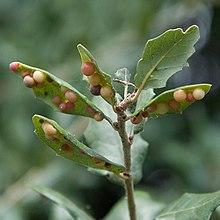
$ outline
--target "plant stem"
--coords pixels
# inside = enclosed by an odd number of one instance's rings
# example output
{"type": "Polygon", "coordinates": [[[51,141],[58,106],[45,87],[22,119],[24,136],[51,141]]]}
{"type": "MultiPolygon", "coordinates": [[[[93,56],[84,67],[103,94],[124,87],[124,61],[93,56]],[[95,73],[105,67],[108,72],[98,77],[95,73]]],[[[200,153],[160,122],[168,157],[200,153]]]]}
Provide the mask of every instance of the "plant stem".
{"type": "Polygon", "coordinates": [[[124,180],[125,182],[125,187],[127,200],[129,213],[130,217],[130,220],[136,220],[136,211],[134,197],[134,192],[133,179],[131,173],[131,143],[128,137],[125,126],[125,122],[123,119],[123,114],[118,113],[118,132],[122,142],[124,155],[124,162],[126,170],[125,173],[128,174],[127,177],[128,178],[124,180]]]}

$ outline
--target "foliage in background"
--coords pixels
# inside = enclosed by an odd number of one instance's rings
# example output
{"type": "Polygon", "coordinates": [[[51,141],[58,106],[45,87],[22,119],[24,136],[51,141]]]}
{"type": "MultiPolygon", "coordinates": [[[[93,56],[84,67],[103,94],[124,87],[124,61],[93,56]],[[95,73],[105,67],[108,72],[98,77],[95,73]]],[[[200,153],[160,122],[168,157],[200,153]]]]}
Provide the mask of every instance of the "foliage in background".
{"type": "MultiPolygon", "coordinates": [[[[212,83],[217,90],[203,103],[198,103],[185,112],[184,116],[166,117],[149,122],[142,136],[150,143],[149,152],[144,171],[144,178],[138,187],[148,189],[153,195],[160,191],[160,199],[166,200],[166,193],[176,199],[183,191],[206,192],[219,190],[219,135],[220,129],[219,124],[220,118],[218,100],[218,71],[219,49],[218,34],[218,27],[219,12],[217,4],[212,11],[212,6],[203,4],[198,1],[184,1],[177,3],[170,1],[163,3],[159,1],[130,1],[124,11],[124,4],[117,1],[112,2],[88,1],[53,1],[53,5],[47,1],[12,1],[0,1],[0,18],[1,32],[0,36],[1,68],[0,95],[0,163],[1,167],[0,178],[0,214],[2,219],[27,219],[48,218],[55,219],[56,208],[51,208],[50,204],[41,200],[26,190],[26,183],[38,183],[42,185],[51,186],[78,201],[78,206],[82,202],[88,204],[87,208],[94,210],[94,216],[101,218],[122,194],[121,189],[112,185],[102,178],[86,173],[84,169],[60,158],[56,158],[39,143],[33,133],[33,127],[30,119],[34,112],[43,114],[62,122],[62,126],[72,128],[72,123],[87,126],[86,120],[72,117],[65,117],[51,111],[38,101],[33,101],[31,93],[20,87],[16,79],[9,74],[8,63],[16,58],[30,64],[39,66],[45,69],[53,69],[56,74],[77,87],[81,78],[79,73],[74,72],[80,67],[80,60],[74,47],[79,42],[83,43],[94,51],[99,62],[109,72],[113,72],[124,66],[135,72],[135,64],[146,40],[161,33],[166,29],[182,25],[184,27],[196,22],[200,27],[202,35],[197,54],[190,62],[191,68],[184,73],[179,74],[170,81],[169,86],[176,87],[187,82],[191,83],[207,81],[212,83]],[[207,44],[207,37],[211,34],[212,39],[207,44]],[[91,194],[97,194],[96,198],[91,199],[91,194]],[[212,29],[211,30],[212,13],[214,13],[212,29]],[[99,203],[103,204],[101,211],[99,203]],[[113,70],[112,63],[116,63],[113,70]],[[211,80],[205,80],[207,76],[211,80]]],[[[77,134],[81,136],[84,128],[77,134]]]]}

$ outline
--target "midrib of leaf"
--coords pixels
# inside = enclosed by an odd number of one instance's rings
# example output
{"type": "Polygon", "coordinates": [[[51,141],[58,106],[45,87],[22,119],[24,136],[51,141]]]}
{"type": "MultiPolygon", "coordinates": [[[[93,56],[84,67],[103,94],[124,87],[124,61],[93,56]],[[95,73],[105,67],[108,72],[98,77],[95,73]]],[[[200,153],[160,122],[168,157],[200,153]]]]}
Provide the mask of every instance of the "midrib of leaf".
{"type": "Polygon", "coordinates": [[[168,54],[169,54],[172,49],[178,44],[182,41],[183,38],[181,39],[172,46],[161,58],[157,61],[155,65],[153,65],[152,69],[147,73],[142,83],[139,88],[138,92],[137,93],[137,97],[138,97],[140,93],[143,89],[147,81],[155,70],[156,68],[167,55],[168,54]]]}
{"type": "Polygon", "coordinates": [[[203,206],[207,205],[208,203],[212,202],[218,198],[218,196],[215,196],[214,198],[199,205],[192,207],[177,211],[166,212],[168,213],[165,214],[160,216],[165,216],[173,214],[175,214],[187,211],[194,210],[203,206]]]}

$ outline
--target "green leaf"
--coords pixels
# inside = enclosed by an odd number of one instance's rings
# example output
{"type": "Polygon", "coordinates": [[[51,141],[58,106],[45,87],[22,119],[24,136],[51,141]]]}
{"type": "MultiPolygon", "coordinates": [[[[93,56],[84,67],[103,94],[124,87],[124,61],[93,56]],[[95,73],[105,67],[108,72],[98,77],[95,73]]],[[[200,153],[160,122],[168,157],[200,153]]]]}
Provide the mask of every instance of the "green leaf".
{"type": "MultiPolygon", "coordinates": [[[[118,70],[117,71],[114,75],[113,78],[114,79],[120,80],[126,82],[130,82],[131,75],[128,69],[127,68],[123,68],[118,70]]],[[[117,82],[113,82],[113,85],[117,93],[120,94],[121,97],[124,97],[124,93],[125,85],[124,85],[121,83],[117,82]]],[[[131,90],[133,89],[129,87],[128,90],[128,92],[134,92],[131,90]]]]}
{"type": "Polygon", "coordinates": [[[188,219],[197,220],[208,220],[210,219],[212,214],[216,208],[220,205],[220,191],[216,191],[218,192],[203,194],[193,194],[185,193],[184,195],[174,202],[166,207],[156,218],[156,220],[184,220],[188,219]]]}
{"type": "MultiPolygon", "coordinates": [[[[163,208],[163,205],[162,204],[155,201],[145,192],[139,191],[135,191],[134,194],[136,206],[137,218],[139,220],[150,220],[154,219],[155,215],[163,208]]],[[[129,219],[129,215],[127,205],[127,199],[125,198],[123,198],[117,202],[110,211],[104,219],[105,220],[115,220],[113,219],[127,220],[129,219]]]]}
{"type": "MultiPolygon", "coordinates": [[[[109,124],[104,121],[101,123],[95,123],[91,120],[89,125],[85,133],[85,137],[89,145],[93,149],[98,153],[115,162],[120,164],[124,164],[124,159],[121,141],[119,136],[117,132],[110,127],[109,124]]],[[[134,179],[135,183],[139,182],[142,177],[142,167],[147,151],[148,147],[148,143],[142,139],[140,135],[136,135],[132,147],[131,155],[132,161],[132,175],[134,179]]],[[[101,105],[104,112],[114,119],[115,115],[112,111],[111,107],[104,102],[100,103],[99,100],[94,100],[98,106],[101,105]]],[[[98,173],[102,175],[106,176],[112,181],[116,183],[121,183],[121,180],[109,173],[104,171],[99,171],[98,173]]],[[[130,127],[126,128],[129,132],[130,127]]]]}
{"type": "Polygon", "coordinates": [[[39,115],[33,116],[33,121],[35,128],[35,132],[39,138],[56,152],[56,154],[65,158],[71,160],[84,166],[93,168],[106,170],[114,173],[118,176],[125,170],[124,167],[109,160],[77,140],[76,138],[66,131],[61,127],[54,121],[39,115]],[[49,138],[46,133],[43,129],[43,123],[47,122],[50,124],[57,130],[57,134],[49,138]]]}
{"type": "Polygon", "coordinates": [[[53,190],[45,187],[37,186],[32,188],[34,189],[33,190],[51,201],[64,209],[71,215],[73,219],[82,220],[92,220],[94,219],[85,212],[78,207],[71,201],[61,194],[56,191],[53,190]]]}
{"type": "Polygon", "coordinates": [[[149,40],[146,44],[142,57],[139,61],[137,65],[137,72],[135,76],[135,84],[140,90],[152,88],[160,88],[165,86],[168,79],[174,74],[182,69],[183,67],[188,65],[187,60],[194,52],[194,46],[199,38],[199,29],[197,26],[193,25],[184,32],[181,28],[176,29],[172,29],[167,31],[161,35],[156,38],[149,40]]]}
{"type": "Polygon", "coordinates": [[[24,75],[25,74],[29,74],[31,76],[35,71],[39,71],[43,73],[46,77],[44,83],[40,83],[35,85],[33,88],[34,93],[36,97],[43,101],[50,106],[56,111],[61,111],[60,107],[61,103],[65,103],[69,102],[65,97],[65,92],[67,91],[71,91],[75,94],[77,95],[77,100],[73,102],[73,108],[67,109],[62,111],[63,113],[76,115],[80,115],[93,118],[96,113],[100,114],[104,117],[107,118],[99,108],[98,108],[85,96],[66,82],[62,80],[50,73],[46,71],[33,67],[17,62],[18,63],[18,67],[16,71],[15,71],[18,75],[19,77],[23,79],[24,75]],[[55,97],[59,99],[57,103],[55,103],[54,98],[55,97]]]}
{"type": "Polygon", "coordinates": [[[170,90],[164,92],[159,95],[153,99],[149,102],[146,102],[146,103],[143,107],[139,109],[134,113],[133,114],[134,116],[139,114],[143,112],[148,112],[149,117],[158,117],[159,115],[166,114],[172,114],[181,113],[189,106],[197,100],[194,99],[193,101],[187,100],[187,97],[184,101],[180,102],[174,102],[178,104],[176,105],[174,109],[171,104],[174,100],[173,95],[175,91],[179,90],[183,90],[188,95],[186,96],[192,95],[193,91],[196,89],[201,89],[207,94],[212,86],[209,84],[196,84],[194,85],[189,85],[180,87],[170,90]],[[160,109],[161,103],[163,107],[162,112],[159,108],[158,110],[158,105],[160,109]],[[150,107],[151,109],[148,108],[150,107]]]}
{"type": "MultiPolygon", "coordinates": [[[[108,74],[102,71],[99,67],[94,57],[93,56],[83,45],[79,44],[78,43],[77,47],[81,57],[82,63],[83,64],[85,62],[90,62],[94,64],[95,68],[96,68],[95,73],[99,75],[101,79],[101,81],[100,85],[103,86],[110,86],[114,91],[114,89],[111,82],[111,76],[108,74]]],[[[115,97],[108,98],[104,97],[103,97],[106,101],[112,105],[116,102],[115,97]]]]}
{"type": "Polygon", "coordinates": [[[155,94],[153,90],[154,89],[149,89],[145,90],[142,90],[138,98],[136,106],[136,111],[140,111],[139,110],[144,108],[147,102],[148,103],[155,95],[155,94]]]}

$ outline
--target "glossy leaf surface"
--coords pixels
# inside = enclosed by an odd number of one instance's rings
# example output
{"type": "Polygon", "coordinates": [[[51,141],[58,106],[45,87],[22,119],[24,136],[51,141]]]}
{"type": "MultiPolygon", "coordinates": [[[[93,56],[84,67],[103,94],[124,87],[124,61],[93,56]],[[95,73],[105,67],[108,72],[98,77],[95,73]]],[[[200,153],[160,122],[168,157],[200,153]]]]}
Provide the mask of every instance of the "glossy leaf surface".
{"type": "Polygon", "coordinates": [[[33,121],[35,128],[35,132],[40,139],[56,152],[56,154],[70,160],[85,166],[97,169],[103,169],[114,173],[117,175],[124,171],[124,167],[118,164],[114,163],[101,155],[97,153],[93,150],[77,140],[76,138],[66,131],[54,121],[39,115],[33,116],[33,121]],[[50,124],[57,130],[57,134],[50,138],[47,137],[43,129],[43,124],[45,122],[50,124]]]}
{"type": "Polygon", "coordinates": [[[197,26],[193,25],[184,32],[181,28],[176,29],[172,29],[167,31],[161,35],[153,39],[149,40],[146,44],[142,57],[139,61],[137,65],[137,72],[135,76],[135,84],[140,90],[152,88],[160,88],[165,86],[168,79],[174,74],[182,69],[183,67],[188,65],[186,60],[195,52],[194,46],[199,38],[199,29],[197,26]]]}

